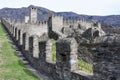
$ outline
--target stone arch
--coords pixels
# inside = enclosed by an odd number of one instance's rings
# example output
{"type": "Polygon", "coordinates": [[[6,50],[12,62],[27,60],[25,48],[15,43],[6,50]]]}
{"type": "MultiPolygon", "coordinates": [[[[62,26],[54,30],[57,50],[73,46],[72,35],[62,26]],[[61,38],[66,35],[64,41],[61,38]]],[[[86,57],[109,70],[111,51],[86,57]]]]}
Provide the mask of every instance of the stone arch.
{"type": "Polygon", "coordinates": [[[26,37],[26,33],[23,33],[23,40],[22,38],[23,45],[23,49],[25,49],[26,37]]]}

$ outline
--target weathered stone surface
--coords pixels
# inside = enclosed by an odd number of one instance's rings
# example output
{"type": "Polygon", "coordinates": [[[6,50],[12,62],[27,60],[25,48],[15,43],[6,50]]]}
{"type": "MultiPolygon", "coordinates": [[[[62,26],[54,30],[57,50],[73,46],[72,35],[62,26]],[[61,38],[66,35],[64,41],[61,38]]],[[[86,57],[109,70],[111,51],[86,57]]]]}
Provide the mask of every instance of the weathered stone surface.
{"type": "Polygon", "coordinates": [[[119,40],[120,42],[120,35],[118,34],[109,34],[105,36],[97,37],[94,41],[94,43],[120,43],[119,40]]]}
{"type": "Polygon", "coordinates": [[[120,70],[119,72],[120,68],[120,63],[119,65],[120,59],[119,60],[120,54],[120,49],[118,44],[118,46],[114,44],[110,45],[112,44],[108,44],[108,46],[102,46],[107,48],[105,50],[103,47],[103,49],[99,47],[98,46],[95,50],[94,48],[94,62],[93,60],[94,64],[93,62],[94,68],[93,67],[94,71],[93,69],[94,72],[94,80],[119,80],[120,79],[119,75],[120,77],[120,70]]]}
{"type": "Polygon", "coordinates": [[[53,62],[52,57],[52,41],[50,40],[49,39],[46,43],[46,60],[48,63],[52,63],[53,62]]]}
{"type": "MultiPolygon", "coordinates": [[[[118,35],[116,36],[105,36],[105,37],[102,35],[105,35],[102,29],[101,28],[100,24],[92,21],[78,20],[71,20],[73,19],[67,20],[63,20],[63,17],[59,15],[54,15],[49,18],[48,22],[37,22],[37,13],[36,15],[37,10],[33,11],[33,9],[31,9],[30,22],[27,23],[19,21],[13,21],[12,24],[9,20],[3,19],[2,18],[2,23],[8,32],[16,43],[16,44],[20,49],[23,53],[23,54],[34,68],[46,75],[51,79],[49,80],[119,80],[120,78],[120,63],[119,65],[120,60],[119,58],[120,56],[119,51],[120,53],[119,40],[120,40],[118,35]],[[79,52],[83,52],[81,50],[85,51],[88,53],[90,50],[93,54],[92,58],[93,60],[93,75],[87,73],[81,72],[79,74],[77,63],[77,57],[78,49],[83,45],[79,43],[79,48],[77,42],[84,43],[82,44],[89,47],[88,49],[87,49],[83,47],[79,50],[79,52]],[[91,30],[87,32],[90,33],[88,37],[91,36],[91,37],[96,39],[96,43],[103,42],[107,42],[105,45],[105,43],[98,45],[94,44],[90,45],[87,45],[91,42],[87,41],[89,39],[82,38],[81,34],[88,29],[90,29],[91,30]],[[53,38],[55,35],[56,39],[60,38],[59,39],[56,44],[56,61],[54,64],[51,59],[52,59],[52,44],[50,40],[49,42],[49,38],[53,38]],[[69,33],[73,32],[73,34],[72,35],[76,38],[63,38],[66,37],[60,30],[64,27],[68,27],[73,29],[73,31],[70,30],[67,34],[69,35],[69,33]],[[50,37],[49,31],[51,30],[51,33],[56,33],[50,37]],[[99,42],[99,40],[98,36],[103,36],[103,38],[99,42]],[[81,29],[81,32],[77,31],[77,29],[81,29]],[[20,45],[18,41],[20,41],[20,45]],[[77,34],[74,33],[78,32],[77,33],[77,34]],[[95,32],[98,31],[100,32],[95,32]]],[[[90,61],[90,60],[86,58],[86,60],[90,61]]],[[[68,37],[72,37],[73,36],[68,36],[68,37]]]]}
{"type": "Polygon", "coordinates": [[[37,36],[33,36],[33,57],[35,58],[39,58],[39,50],[38,37],[37,36]]]}

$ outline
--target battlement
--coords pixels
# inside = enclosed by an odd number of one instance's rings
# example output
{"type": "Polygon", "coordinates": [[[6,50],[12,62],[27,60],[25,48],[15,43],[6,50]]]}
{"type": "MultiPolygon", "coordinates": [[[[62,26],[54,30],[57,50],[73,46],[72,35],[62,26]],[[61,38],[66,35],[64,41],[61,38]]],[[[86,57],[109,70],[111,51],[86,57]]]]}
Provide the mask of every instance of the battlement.
{"type": "Polygon", "coordinates": [[[93,21],[82,19],[75,18],[71,17],[72,18],[64,19],[63,22],[69,24],[74,23],[78,24],[76,23],[93,23],[93,21]]]}
{"type": "Polygon", "coordinates": [[[52,14],[52,18],[63,18],[63,16],[59,14],[52,14]]]}
{"type": "Polygon", "coordinates": [[[40,21],[35,24],[39,25],[47,25],[47,21],[40,21]]]}
{"type": "MultiPolygon", "coordinates": [[[[34,35],[30,36],[26,33],[22,33],[22,31],[21,30],[16,31],[18,29],[15,29],[15,31],[13,29],[15,36],[11,35],[15,41],[17,41],[17,43],[16,43],[23,52],[23,54],[29,61],[33,66],[34,67],[39,70],[43,70],[46,74],[50,75],[54,80],[68,80],[73,79],[77,80],[81,79],[85,80],[89,80],[91,79],[90,75],[87,76],[78,74],[75,72],[74,71],[78,70],[77,67],[77,44],[74,38],[66,38],[58,40],[56,44],[56,59],[57,59],[55,63],[53,62],[52,61],[52,50],[51,52],[52,48],[52,41],[50,40],[43,41],[39,41],[39,36],[34,35]],[[16,38],[17,36],[18,38],[18,39],[16,38]],[[23,46],[20,46],[21,45],[23,46]],[[64,48],[65,47],[67,48],[64,48]],[[61,67],[62,66],[64,67],[61,67]],[[66,75],[68,76],[65,76],[66,75]]],[[[11,29],[7,27],[6,28],[10,33],[11,34],[11,31],[8,30],[11,29]]],[[[4,25],[6,26],[6,24],[4,25]]]]}
{"type": "Polygon", "coordinates": [[[71,23],[74,23],[81,22],[81,19],[77,19],[76,17],[76,19],[72,18],[68,19],[64,19],[64,21],[63,19],[64,23],[69,23],[67,24],[71,23]]]}
{"type": "MultiPolygon", "coordinates": [[[[94,62],[93,67],[93,74],[88,73],[83,71],[79,71],[78,68],[78,49],[80,46],[78,47],[76,40],[73,38],[66,38],[68,37],[64,34],[63,34],[61,30],[66,27],[68,30],[68,28],[71,29],[71,24],[74,28],[75,27],[77,26],[77,30],[79,25],[81,27],[83,27],[78,29],[80,29],[85,28],[84,31],[90,28],[91,30],[92,35],[94,35],[95,32],[98,31],[97,33],[102,35],[105,32],[102,32],[101,25],[99,22],[91,21],[88,20],[75,18],[63,19],[63,16],[62,16],[58,14],[53,14],[49,17],[48,21],[37,21],[37,8],[33,7],[34,8],[30,8],[30,15],[26,17],[24,21],[17,20],[13,20],[12,22],[6,19],[2,18],[1,21],[5,28],[11,36],[15,42],[22,52],[25,57],[29,61],[31,65],[39,71],[41,71],[41,70],[52,77],[52,80],[109,80],[109,74],[112,78],[114,77],[118,79],[119,80],[119,75],[120,77],[119,73],[118,76],[111,76],[112,72],[113,73],[117,74],[118,72],[113,70],[117,69],[119,72],[120,68],[116,65],[120,65],[114,63],[119,63],[119,57],[113,57],[112,53],[108,54],[105,54],[108,55],[111,59],[115,58],[115,62],[114,60],[110,61],[112,62],[108,61],[108,58],[104,58],[105,55],[104,55],[103,56],[101,52],[97,50],[93,51],[93,61],[94,62]],[[54,38],[57,40],[56,44],[54,44],[56,49],[55,51],[56,61],[53,61],[52,58],[53,53],[52,52],[53,47],[53,43],[50,38],[51,35],[52,37],[52,38],[57,36],[57,38],[54,38]],[[102,68],[107,72],[105,76],[104,71],[100,71],[102,70],[102,68]],[[115,67],[114,68],[112,71],[111,67],[115,67]],[[102,62],[105,64],[104,66],[102,63],[102,62]],[[110,65],[110,64],[114,64],[115,65],[110,65]],[[110,74],[109,72],[110,70],[110,74]]],[[[104,53],[104,49],[103,52],[104,53]]]]}
{"type": "MultiPolygon", "coordinates": [[[[28,25],[25,32],[23,27],[19,28],[16,26],[15,28],[13,23],[13,26],[8,20],[4,19],[1,20],[5,28],[14,40],[22,52],[23,54],[34,68],[35,68],[39,71],[41,71],[41,70],[52,77],[53,80],[110,80],[114,79],[118,80],[120,79],[119,70],[120,70],[119,65],[119,58],[120,56],[118,55],[119,51],[117,50],[120,50],[118,46],[117,49],[115,49],[111,48],[112,52],[102,50],[102,53],[101,50],[102,49],[98,50],[99,49],[98,47],[94,47],[97,49],[92,49],[94,54],[93,63],[93,75],[84,73],[85,72],[79,71],[78,72],[77,58],[78,48],[76,40],[73,38],[62,38],[58,40],[57,39],[56,48],[56,63],[52,62],[52,41],[44,36],[41,35],[44,35],[44,30],[40,28],[40,29],[36,27],[35,28],[36,33],[34,35],[30,35],[30,33],[35,33],[27,29],[29,28],[34,29],[33,27],[29,27],[28,25]],[[111,53],[115,50],[116,50],[114,54],[115,54],[116,57],[113,57],[113,53],[111,53]],[[43,33],[40,33],[41,36],[38,36],[38,32],[42,32],[43,30],[43,33]],[[30,32],[28,34],[27,30],[28,31],[30,32]],[[104,72],[105,70],[106,72],[106,73],[104,72]],[[110,60],[112,61],[109,61],[110,60]],[[113,75],[114,74],[116,75],[113,75]]],[[[43,25],[47,25],[47,22],[40,22],[36,24],[43,25]]],[[[106,48],[109,49],[110,47],[106,48]]],[[[97,23],[98,25],[100,24],[98,23],[97,23]]],[[[30,23],[29,25],[31,25],[30,23]]]]}

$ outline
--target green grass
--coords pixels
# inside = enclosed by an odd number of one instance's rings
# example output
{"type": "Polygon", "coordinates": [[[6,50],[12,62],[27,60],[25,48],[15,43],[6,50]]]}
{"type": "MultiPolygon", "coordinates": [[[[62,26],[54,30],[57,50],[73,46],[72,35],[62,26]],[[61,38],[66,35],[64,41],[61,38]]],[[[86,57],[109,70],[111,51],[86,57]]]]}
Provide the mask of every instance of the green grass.
{"type": "Polygon", "coordinates": [[[35,76],[32,72],[27,69],[21,61],[18,56],[16,56],[17,53],[16,52],[13,48],[12,45],[9,40],[3,28],[2,27],[1,23],[0,26],[0,80],[41,80],[35,76]]]}
{"type": "Polygon", "coordinates": [[[86,72],[93,73],[93,65],[84,61],[83,60],[79,58],[78,60],[78,64],[79,70],[81,70],[86,72]]]}
{"type": "Polygon", "coordinates": [[[52,61],[55,62],[56,60],[56,40],[52,39],[52,61]]]}

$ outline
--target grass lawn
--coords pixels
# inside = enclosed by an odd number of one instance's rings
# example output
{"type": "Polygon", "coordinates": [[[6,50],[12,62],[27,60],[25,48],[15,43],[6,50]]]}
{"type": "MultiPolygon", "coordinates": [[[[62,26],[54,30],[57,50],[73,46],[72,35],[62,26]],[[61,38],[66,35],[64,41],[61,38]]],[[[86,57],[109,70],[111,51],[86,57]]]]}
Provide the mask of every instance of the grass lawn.
{"type": "Polygon", "coordinates": [[[56,62],[56,42],[53,38],[52,40],[52,61],[55,62],[56,62]]]}
{"type": "Polygon", "coordinates": [[[89,73],[93,73],[93,65],[84,61],[83,60],[79,58],[78,61],[78,66],[79,70],[81,70],[89,73]]]}
{"type": "Polygon", "coordinates": [[[31,72],[27,69],[26,68],[22,62],[20,60],[18,56],[16,56],[17,53],[16,52],[13,48],[12,45],[9,40],[7,36],[7,35],[2,27],[1,23],[0,26],[0,80],[41,80],[38,78],[31,72]]]}

